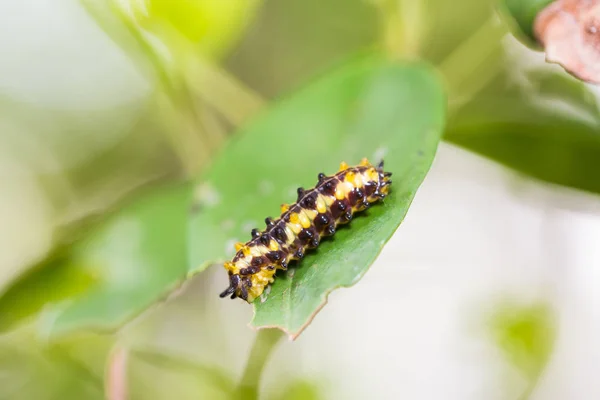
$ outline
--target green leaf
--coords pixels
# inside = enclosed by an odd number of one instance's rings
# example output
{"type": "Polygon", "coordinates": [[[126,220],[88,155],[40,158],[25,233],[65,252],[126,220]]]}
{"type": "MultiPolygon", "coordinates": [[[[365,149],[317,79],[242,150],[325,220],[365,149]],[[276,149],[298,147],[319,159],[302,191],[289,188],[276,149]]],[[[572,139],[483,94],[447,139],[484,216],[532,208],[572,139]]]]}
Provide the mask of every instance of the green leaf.
{"type": "Polygon", "coordinates": [[[531,70],[517,71],[517,67],[503,74],[449,120],[445,139],[497,161],[527,175],[549,182],[600,194],[600,180],[596,177],[600,167],[600,119],[596,97],[586,85],[563,73],[554,71],[545,65],[531,70]]]}
{"type": "Polygon", "coordinates": [[[185,183],[150,192],[119,212],[73,249],[71,256],[72,262],[94,271],[99,281],[92,290],[74,299],[58,309],[56,314],[51,317],[48,329],[53,335],[85,327],[113,330],[153,303],[171,287],[178,285],[185,273],[187,263],[186,252],[186,233],[187,215],[191,197],[190,186],[185,183]]]}
{"type": "MultiPolygon", "coordinates": [[[[253,327],[278,327],[294,337],[308,324],[333,289],[354,284],[361,278],[404,217],[415,193],[429,169],[439,142],[444,119],[445,100],[438,77],[422,64],[399,64],[371,59],[355,61],[329,74],[274,107],[241,133],[214,164],[200,185],[198,211],[191,221],[191,272],[201,271],[213,260],[224,260],[234,254],[232,241],[249,239],[251,228],[261,226],[266,216],[277,216],[280,203],[294,201],[297,186],[309,187],[315,184],[318,172],[333,173],[341,161],[356,163],[364,156],[376,160],[385,155],[386,169],[394,173],[393,191],[383,204],[376,205],[338,232],[332,240],[325,240],[317,251],[310,252],[298,267],[278,276],[265,302],[256,301],[253,327]]],[[[223,271],[223,286],[227,286],[227,275],[223,271]]]]}
{"type": "Polygon", "coordinates": [[[534,21],[538,13],[554,0],[500,0],[501,4],[515,22],[517,26],[525,36],[524,39],[528,39],[528,45],[536,42],[533,30],[534,21]]]}
{"type": "Polygon", "coordinates": [[[178,184],[151,190],[123,208],[56,257],[41,265],[19,281],[0,296],[0,328],[7,329],[44,309],[42,330],[51,335],[58,335],[81,328],[94,328],[102,330],[113,330],[152,304],[172,287],[176,286],[185,276],[187,268],[187,217],[191,196],[191,186],[187,184],[178,184]]]}

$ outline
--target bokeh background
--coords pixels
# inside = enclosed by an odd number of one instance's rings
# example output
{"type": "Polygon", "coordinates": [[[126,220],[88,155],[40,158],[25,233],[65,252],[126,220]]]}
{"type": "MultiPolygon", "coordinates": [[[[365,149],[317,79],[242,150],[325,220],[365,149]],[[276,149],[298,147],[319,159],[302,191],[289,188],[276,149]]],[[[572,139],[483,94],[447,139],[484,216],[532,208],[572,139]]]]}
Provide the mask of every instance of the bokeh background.
{"type": "MultiPolygon", "coordinates": [[[[79,272],[77,242],[98,234],[99,250],[117,254],[118,263],[103,266],[118,290],[128,290],[142,280],[153,287],[142,261],[126,258],[135,238],[125,210],[156,213],[188,196],[177,191],[181,184],[208,167],[237,129],[274,102],[357,53],[380,51],[399,59],[421,59],[435,66],[444,80],[448,96],[448,124],[434,163],[404,222],[365,277],[352,288],[334,292],[323,310],[296,342],[282,342],[267,363],[261,385],[261,399],[523,399],[552,400],[600,398],[600,384],[595,375],[600,367],[600,247],[600,179],[599,90],[574,79],[510,33],[511,24],[495,2],[476,0],[0,0],[0,289],[0,399],[220,399],[242,373],[255,333],[245,325],[253,315],[247,304],[217,299],[223,284],[223,271],[217,266],[190,280],[167,300],[154,306],[115,334],[75,329],[58,337],[50,333],[56,318],[82,318],[77,308],[65,317],[61,312],[73,305],[95,277],[79,272]],[[112,218],[122,218],[110,237],[101,225],[112,218]],[[144,206],[144,198],[165,197],[155,208],[144,206]],[[129,397],[118,397],[123,384],[129,397]]],[[[168,264],[185,256],[174,244],[160,279],[174,281],[181,271],[168,264]]],[[[160,233],[182,214],[176,210],[149,227],[160,233]]],[[[95,318],[121,304],[97,304],[95,318]]],[[[160,234],[152,245],[160,249],[160,234]]]]}

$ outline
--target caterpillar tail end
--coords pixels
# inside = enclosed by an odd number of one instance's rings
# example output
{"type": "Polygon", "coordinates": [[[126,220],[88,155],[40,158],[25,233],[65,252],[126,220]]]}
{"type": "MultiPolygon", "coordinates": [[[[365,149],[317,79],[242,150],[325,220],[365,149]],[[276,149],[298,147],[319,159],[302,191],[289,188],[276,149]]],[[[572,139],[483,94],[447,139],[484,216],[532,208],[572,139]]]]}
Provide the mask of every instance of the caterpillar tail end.
{"type": "Polygon", "coordinates": [[[384,161],[382,158],[378,165],[377,164],[376,170],[379,176],[379,186],[377,192],[378,197],[381,199],[385,198],[389,193],[389,188],[392,182],[391,178],[392,174],[391,172],[386,172],[384,169],[384,161]]]}

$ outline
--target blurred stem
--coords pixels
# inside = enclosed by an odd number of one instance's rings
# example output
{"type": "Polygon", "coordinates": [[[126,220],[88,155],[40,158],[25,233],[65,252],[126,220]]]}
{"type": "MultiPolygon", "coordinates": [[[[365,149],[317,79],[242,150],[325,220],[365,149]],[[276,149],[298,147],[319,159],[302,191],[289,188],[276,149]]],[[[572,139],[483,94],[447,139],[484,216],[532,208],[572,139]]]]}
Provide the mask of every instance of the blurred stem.
{"type": "MultiPolygon", "coordinates": [[[[168,123],[165,130],[165,135],[182,166],[188,175],[197,170],[202,159],[206,159],[206,152],[201,144],[195,137],[194,120],[189,108],[182,100],[181,91],[181,84],[174,77],[167,65],[167,60],[158,53],[155,48],[147,39],[131,17],[127,15],[116,1],[100,2],[93,0],[81,0],[81,3],[90,16],[95,20],[99,27],[119,45],[127,54],[131,53],[132,47],[126,45],[123,35],[115,29],[115,23],[110,20],[106,13],[109,12],[111,17],[115,17],[119,24],[132,39],[138,52],[142,53],[152,68],[152,73],[156,75],[159,85],[159,89],[155,95],[161,111],[166,113],[165,119],[168,123]]],[[[134,58],[134,62],[138,61],[138,65],[146,66],[134,58]]]]}
{"type": "Polygon", "coordinates": [[[169,68],[169,61],[172,65],[175,61],[166,56],[161,56],[154,45],[150,42],[136,22],[113,2],[111,5],[114,12],[142,48],[157,72],[162,89],[168,95],[171,105],[164,108],[169,113],[173,114],[171,121],[165,128],[165,132],[187,175],[191,176],[198,172],[204,164],[208,163],[212,147],[210,142],[205,136],[205,131],[198,126],[199,119],[196,110],[196,105],[183,77],[171,68],[169,68]]]}
{"type": "Polygon", "coordinates": [[[156,94],[160,112],[164,113],[165,122],[165,135],[182,166],[188,176],[194,175],[211,161],[211,157],[223,144],[227,137],[227,130],[218,116],[222,116],[236,128],[256,113],[264,105],[261,97],[246,87],[216,64],[204,59],[198,50],[197,46],[167,24],[153,27],[161,31],[147,32],[116,0],[104,3],[93,0],[81,0],[82,4],[102,29],[127,51],[131,50],[115,30],[115,24],[111,24],[101,6],[107,7],[111,13],[131,37],[138,51],[149,61],[158,80],[159,86],[156,94]]]}
{"type": "Polygon", "coordinates": [[[116,347],[110,356],[108,361],[106,375],[106,387],[105,389],[107,400],[127,400],[128,397],[127,392],[127,371],[128,351],[123,347],[116,347]]]}
{"type": "Polygon", "coordinates": [[[497,75],[501,68],[498,62],[494,68],[484,69],[479,68],[485,61],[497,51],[502,38],[506,33],[506,28],[494,18],[490,18],[473,34],[464,41],[447,57],[442,61],[438,67],[446,81],[449,100],[449,109],[450,113],[454,112],[470,100],[492,80],[497,75]]]}
{"type": "Polygon", "coordinates": [[[527,387],[518,399],[519,400],[530,400],[532,397],[535,391],[538,386],[540,380],[545,367],[546,366],[541,366],[538,371],[536,371],[534,376],[530,378],[527,387]]]}
{"type": "Polygon", "coordinates": [[[69,368],[72,373],[95,389],[99,393],[104,393],[104,385],[102,377],[97,375],[93,372],[83,363],[72,356],[63,348],[59,345],[49,347],[47,350],[47,359],[57,361],[69,368]]]}
{"type": "Polygon", "coordinates": [[[521,396],[520,395],[518,400],[529,400],[531,397],[534,391],[535,385],[533,384],[529,384],[529,385],[522,395],[521,396]]]}
{"type": "Polygon", "coordinates": [[[161,27],[160,37],[166,38],[166,43],[171,50],[173,67],[172,75],[177,76],[192,94],[211,106],[235,126],[239,126],[256,113],[265,104],[261,96],[246,86],[240,81],[225,70],[216,62],[198,53],[197,45],[184,37],[173,28],[166,25],[161,27]]]}
{"type": "Polygon", "coordinates": [[[527,386],[523,392],[518,398],[517,400],[528,400],[532,398],[534,392],[537,387],[543,372],[544,368],[542,366],[539,371],[536,371],[535,376],[529,378],[529,382],[527,382],[527,386]]]}
{"type": "Polygon", "coordinates": [[[190,85],[203,101],[215,108],[233,124],[238,126],[244,123],[261,109],[265,103],[261,96],[246,86],[237,79],[218,66],[208,61],[197,58],[193,60],[185,73],[190,85]]]}
{"type": "Polygon", "coordinates": [[[250,355],[241,379],[233,398],[241,400],[258,400],[258,391],[262,372],[268,359],[278,342],[284,337],[284,333],[278,329],[262,329],[257,332],[250,354],[250,355]]]}
{"type": "Polygon", "coordinates": [[[376,0],[380,15],[381,33],[381,40],[385,51],[391,58],[398,59],[403,58],[413,59],[418,57],[423,34],[423,9],[424,7],[423,0],[376,0]]]}

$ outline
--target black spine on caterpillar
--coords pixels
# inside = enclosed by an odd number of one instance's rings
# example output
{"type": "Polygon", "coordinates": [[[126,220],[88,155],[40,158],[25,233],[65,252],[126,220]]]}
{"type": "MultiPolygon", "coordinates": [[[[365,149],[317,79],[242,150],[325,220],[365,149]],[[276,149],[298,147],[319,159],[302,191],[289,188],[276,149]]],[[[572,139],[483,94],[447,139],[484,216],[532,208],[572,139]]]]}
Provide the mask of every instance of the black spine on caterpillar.
{"type": "Polygon", "coordinates": [[[345,163],[341,163],[339,172],[331,176],[325,176],[322,172],[318,176],[318,183],[313,189],[298,188],[297,202],[291,205],[281,205],[281,217],[273,221],[270,217],[265,219],[266,229],[262,232],[255,228],[251,233],[252,239],[244,244],[240,243],[236,244],[236,253],[233,259],[224,265],[229,275],[229,286],[219,297],[239,297],[249,303],[262,294],[266,286],[274,281],[276,269],[287,270],[290,261],[303,259],[306,249],[316,248],[324,237],[333,235],[338,225],[350,222],[355,212],[360,212],[388,195],[392,174],[383,170],[383,160],[376,168],[364,158],[358,166],[350,167],[345,163]]]}

